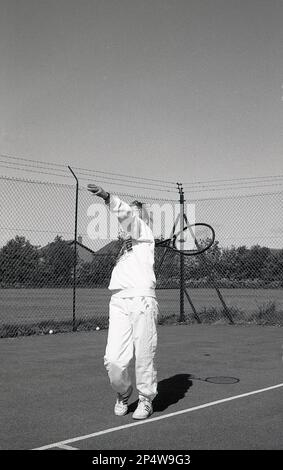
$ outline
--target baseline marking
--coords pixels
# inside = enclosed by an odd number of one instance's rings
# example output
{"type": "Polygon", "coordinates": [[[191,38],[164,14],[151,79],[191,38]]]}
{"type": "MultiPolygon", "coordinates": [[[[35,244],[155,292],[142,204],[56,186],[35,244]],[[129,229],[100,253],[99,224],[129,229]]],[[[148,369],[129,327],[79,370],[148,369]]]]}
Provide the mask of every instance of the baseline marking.
{"type": "Polygon", "coordinates": [[[187,413],[206,408],[227,402],[246,397],[253,395],[258,394],[271,390],[277,389],[283,387],[283,383],[281,383],[276,385],[253,391],[230,397],[210,402],[190,408],[167,414],[153,418],[148,419],[128,424],[107,429],[89,434],[68,439],[51,444],[32,449],[33,450],[44,450],[69,444],[75,442],[81,441],[118,431],[137,426],[149,424],[149,423],[165,419],[187,413]]]}
{"type": "Polygon", "coordinates": [[[70,446],[66,444],[65,444],[61,443],[63,444],[57,444],[59,445],[55,447],[57,447],[65,450],[79,450],[79,449],[72,446],[70,446]]]}

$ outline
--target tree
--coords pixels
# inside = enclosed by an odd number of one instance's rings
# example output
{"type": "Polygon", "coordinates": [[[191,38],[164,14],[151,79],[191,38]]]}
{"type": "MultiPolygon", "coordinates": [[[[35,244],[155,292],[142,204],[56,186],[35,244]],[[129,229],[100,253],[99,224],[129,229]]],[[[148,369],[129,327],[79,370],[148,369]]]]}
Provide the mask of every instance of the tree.
{"type": "Polygon", "coordinates": [[[244,264],[243,268],[242,275],[244,279],[254,279],[261,278],[261,271],[263,267],[265,261],[269,253],[269,249],[258,245],[253,246],[248,250],[244,259],[244,264]]]}
{"type": "MultiPolygon", "coordinates": [[[[179,283],[180,271],[180,254],[176,253],[161,246],[157,246],[155,250],[155,276],[156,274],[157,287],[162,288],[174,288],[178,287],[179,283]]],[[[156,241],[160,241],[158,238],[156,241]]]]}
{"type": "Polygon", "coordinates": [[[33,284],[37,278],[39,257],[38,247],[32,245],[25,237],[17,236],[8,242],[0,251],[0,284],[6,286],[29,286],[33,284]]]}
{"type": "Polygon", "coordinates": [[[283,286],[283,249],[276,253],[272,253],[269,249],[269,253],[265,260],[264,264],[261,271],[262,272],[262,276],[265,281],[270,282],[278,281],[280,284],[282,288],[283,286]]]}
{"type": "Polygon", "coordinates": [[[56,236],[53,242],[50,243],[45,247],[41,249],[40,278],[40,284],[57,287],[64,286],[68,286],[71,284],[74,260],[74,250],[72,246],[60,236],[56,236]]]}
{"type": "Polygon", "coordinates": [[[106,253],[102,254],[94,254],[93,261],[89,262],[82,263],[79,267],[77,276],[79,285],[85,287],[107,287],[109,283],[112,271],[114,267],[117,256],[116,256],[111,253],[106,253]]]}
{"type": "Polygon", "coordinates": [[[192,279],[201,279],[215,277],[218,273],[219,269],[222,270],[221,263],[221,250],[219,246],[219,242],[217,240],[209,250],[205,252],[195,256],[191,256],[185,257],[185,269],[187,272],[187,278],[192,279]]]}

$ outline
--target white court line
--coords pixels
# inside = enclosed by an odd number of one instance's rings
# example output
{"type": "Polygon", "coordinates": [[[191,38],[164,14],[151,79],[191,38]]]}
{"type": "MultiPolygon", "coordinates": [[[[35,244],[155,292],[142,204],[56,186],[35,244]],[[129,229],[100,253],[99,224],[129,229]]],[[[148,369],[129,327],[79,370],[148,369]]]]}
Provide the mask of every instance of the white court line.
{"type": "Polygon", "coordinates": [[[79,450],[79,449],[62,443],[60,445],[59,443],[56,447],[66,450],[79,450]]]}
{"type": "Polygon", "coordinates": [[[238,399],[272,390],[283,387],[283,383],[281,383],[276,385],[253,391],[230,397],[218,400],[200,405],[190,408],[179,411],[140,421],[124,425],[111,428],[85,435],[69,439],[55,443],[43,446],[33,449],[34,450],[44,450],[84,440],[125,429],[154,422],[183,414],[202,409],[206,408],[220,404],[238,399]]]}

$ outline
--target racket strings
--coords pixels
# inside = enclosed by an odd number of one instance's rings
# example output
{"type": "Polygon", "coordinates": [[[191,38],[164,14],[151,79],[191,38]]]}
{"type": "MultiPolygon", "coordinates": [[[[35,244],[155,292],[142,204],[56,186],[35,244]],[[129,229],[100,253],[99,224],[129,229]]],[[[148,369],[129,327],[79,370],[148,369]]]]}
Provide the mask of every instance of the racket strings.
{"type": "Polygon", "coordinates": [[[183,251],[192,252],[198,252],[206,248],[206,247],[210,247],[213,242],[213,234],[209,226],[198,226],[194,225],[196,226],[191,226],[185,227],[183,232],[181,232],[175,236],[174,240],[174,244],[175,248],[183,251]]]}
{"type": "Polygon", "coordinates": [[[173,247],[184,254],[190,255],[199,254],[205,251],[213,245],[215,237],[214,229],[210,225],[206,224],[198,223],[200,224],[188,225],[186,226],[183,231],[180,232],[173,237],[173,247]]]}

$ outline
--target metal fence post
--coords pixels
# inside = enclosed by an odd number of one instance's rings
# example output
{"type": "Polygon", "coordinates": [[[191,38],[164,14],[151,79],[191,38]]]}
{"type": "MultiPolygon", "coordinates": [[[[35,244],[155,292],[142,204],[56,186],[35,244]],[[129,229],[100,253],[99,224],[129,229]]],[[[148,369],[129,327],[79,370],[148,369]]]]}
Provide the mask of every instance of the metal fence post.
{"type": "Polygon", "coordinates": [[[69,169],[76,181],[76,192],[75,213],[75,221],[74,242],[74,252],[73,273],[73,307],[72,326],[72,330],[75,331],[77,330],[76,323],[76,285],[77,263],[77,236],[78,214],[78,202],[79,186],[79,182],[77,177],[74,172],[70,166],[68,166],[69,169]]]}
{"type": "MultiPolygon", "coordinates": [[[[184,296],[185,286],[184,265],[184,257],[181,253],[180,256],[180,312],[179,321],[182,322],[185,320],[184,305],[184,296]]],[[[182,185],[181,183],[177,183],[180,197],[179,199],[180,205],[180,231],[183,231],[184,227],[184,194],[183,190],[182,185]]],[[[182,251],[184,241],[182,237],[180,240],[181,246],[180,244],[180,248],[182,251]]]]}

